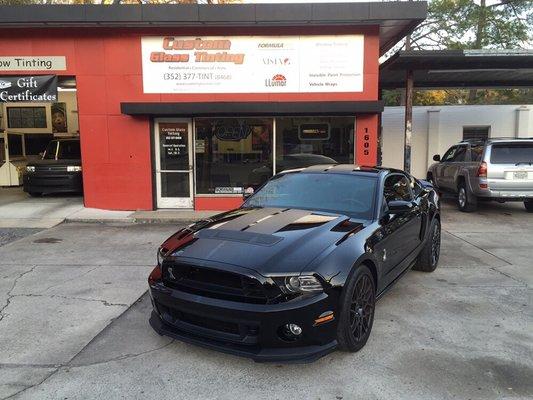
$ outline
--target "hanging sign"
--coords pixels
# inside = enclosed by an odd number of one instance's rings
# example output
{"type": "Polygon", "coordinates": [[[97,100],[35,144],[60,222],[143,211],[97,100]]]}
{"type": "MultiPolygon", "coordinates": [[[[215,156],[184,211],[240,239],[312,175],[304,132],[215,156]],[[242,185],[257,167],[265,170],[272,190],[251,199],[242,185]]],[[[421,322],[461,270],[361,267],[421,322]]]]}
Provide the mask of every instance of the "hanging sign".
{"type": "Polygon", "coordinates": [[[142,48],[143,84],[145,93],[284,93],[331,92],[361,92],[363,88],[364,35],[334,35],[326,36],[221,36],[187,37],[177,36],[155,37],[142,37],[142,48]]]}
{"type": "Polygon", "coordinates": [[[0,102],[57,102],[58,97],[57,90],[58,78],[54,75],[43,75],[39,76],[0,76],[0,102]]]}
{"type": "Polygon", "coordinates": [[[0,57],[0,71],[53,71],[66,70],[66,57],[62,56],[13,56],[11,57],[0,57]]]}

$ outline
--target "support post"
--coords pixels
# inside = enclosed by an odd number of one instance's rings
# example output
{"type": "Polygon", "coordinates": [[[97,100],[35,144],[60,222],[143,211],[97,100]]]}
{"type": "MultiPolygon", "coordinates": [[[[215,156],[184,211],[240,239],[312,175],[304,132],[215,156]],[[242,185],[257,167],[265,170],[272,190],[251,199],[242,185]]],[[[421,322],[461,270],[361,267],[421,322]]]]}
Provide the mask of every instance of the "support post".
{"type": "Polygon", "coordinates": [[[412,131],[412,114],[413,92],[413,70],[407,70],[406,75],[405,118],[404,133],[404,171],[410,173],[411,169],[411,153],[412,131]]]}

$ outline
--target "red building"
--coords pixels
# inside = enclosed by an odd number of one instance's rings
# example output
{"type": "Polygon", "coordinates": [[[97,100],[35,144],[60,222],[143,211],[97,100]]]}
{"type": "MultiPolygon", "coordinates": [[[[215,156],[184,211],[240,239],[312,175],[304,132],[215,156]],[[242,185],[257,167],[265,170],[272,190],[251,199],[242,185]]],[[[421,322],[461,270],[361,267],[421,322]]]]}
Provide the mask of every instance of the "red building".
{"type": "Polygon", "coordinates": [[[377,3],[225,5],[15,6],[0,6],[0,76],[53,74],[76,93],[82,156],[85,206],[95,208],[125,210],[183,207],[201,209],[227,209],[240,204],[243,189],[256,186],[280,170],[305,165],[335,161],[371,165],[376,163],[379,115],[384,107],[378,97],[378,59],[426,17],[426,4],[422,2],[387,2],[377,3]],[[2,67],[2,60],[15,60],[17,56],[29,61],[17,69],[2,67]],[[53,61],[47,70],[46,60],[53,61]]]}

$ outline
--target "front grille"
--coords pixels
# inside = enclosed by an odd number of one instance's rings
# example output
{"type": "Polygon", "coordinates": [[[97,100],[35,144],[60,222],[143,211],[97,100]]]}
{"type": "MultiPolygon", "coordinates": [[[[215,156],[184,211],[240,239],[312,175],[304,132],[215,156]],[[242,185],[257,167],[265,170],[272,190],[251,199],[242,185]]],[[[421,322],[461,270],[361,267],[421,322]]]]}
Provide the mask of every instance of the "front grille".
{"type": "Polygon", "coordinates": [[[264,289],[263,285],[257,279],[235,273],[214,269],[182,264],[163,265],[163,281],[165,285],[178,290],[211,298],[240,302],[258,304],[267,304],[269,300],[268,296],[264,289]]]}
{"type": "Polygon", "coordinates": [[[50,172],[55,171],[53,172],[62,171],[66,171],[67,169],[67,167],[63,165],[36,165],[35,168],[36,173],[37,171],[42,172],[40,171],[46,172],[50,172]]]}
{"type": "Polygon", "coordinates": [[[171,323],[175,324],[180,321],[203,328],[226,333],[238,335],[240,334],[239,325],[235,323],[205,317],[181,311],[168,307],[158,305],[159,309],[166,314],[171,317],[171,323]]]}

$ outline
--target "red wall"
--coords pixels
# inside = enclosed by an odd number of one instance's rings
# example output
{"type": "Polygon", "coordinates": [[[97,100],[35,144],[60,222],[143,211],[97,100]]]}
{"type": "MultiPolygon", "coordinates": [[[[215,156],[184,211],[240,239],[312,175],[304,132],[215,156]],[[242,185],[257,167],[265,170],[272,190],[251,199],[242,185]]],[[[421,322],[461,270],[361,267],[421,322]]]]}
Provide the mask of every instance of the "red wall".
{"type": "MultiPolygon", "coordinates": [[[[377,27],[352,28],[340,27],[322,27],[318,29],[289,27],[281,29],[236,29],[205,28],[201,30],[183,29],[115,29],[67,28],[24,30],[13,29],[0,31],[0,56],[67,56],[67,71],[50,71],[59,75],[75,75],[77,83],[78,110],[82,152],[85,206],[105,209],[128,210],[153,210],[150,117],[130,117],[120,113],[120,102],[241,101],[340,101],[378,100],[379,36],[377,27]],[[148,35],[245,35],[340,34],[345,33],[365,33],[364,92],[353,93],[213,94],[203,94],[144,94],[142,88],[142,77],[140,37],[148,35]]],[[[375,164],[377,137],[377,116],[357,116],[356,162],[360,164],[375,164]],[[360,133],[364,126],[369,130],[371,137],[371,154],[362,154],[360,133]]],[[[239,199],[205,197],[195,199],[197,209],[224,209],[239,203],[239,199]]]]}

